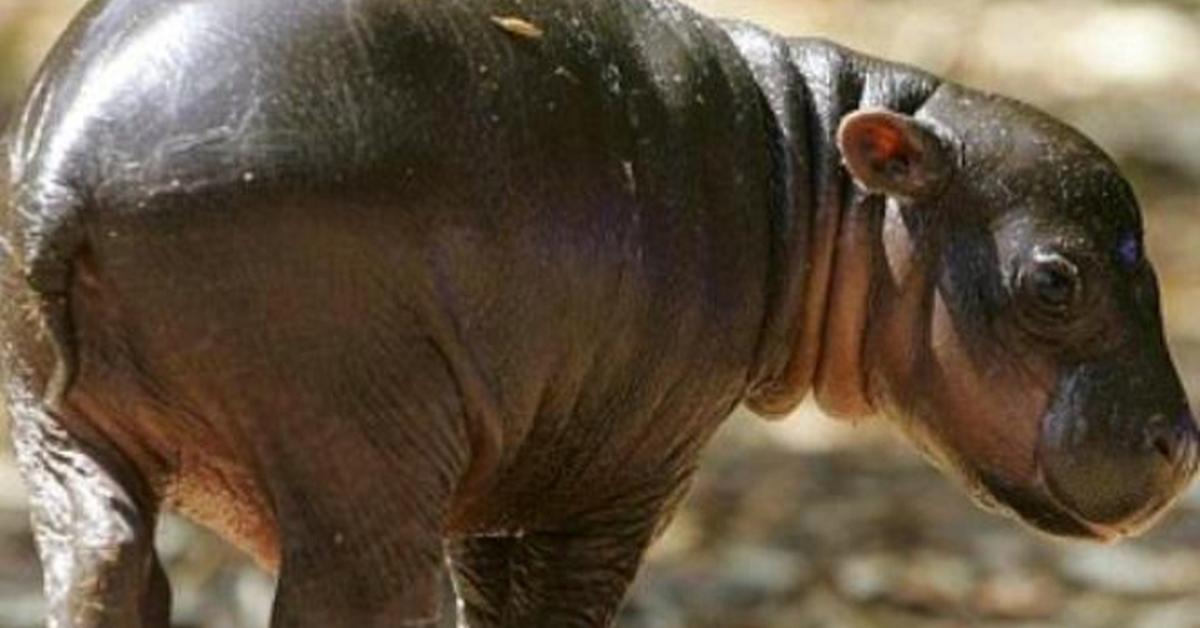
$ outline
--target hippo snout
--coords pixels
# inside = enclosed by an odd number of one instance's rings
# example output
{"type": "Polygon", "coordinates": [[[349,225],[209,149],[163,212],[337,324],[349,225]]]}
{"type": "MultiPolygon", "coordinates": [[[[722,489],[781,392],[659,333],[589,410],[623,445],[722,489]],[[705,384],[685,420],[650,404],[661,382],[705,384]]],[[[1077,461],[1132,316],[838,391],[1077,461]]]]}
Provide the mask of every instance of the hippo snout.
{"type": "Polygon", "coordinates": [[[1187,486],[1196,471],[1200,452],[1200,432],[1190,411],[1185,407],[1173,412],[1156,412],[1146,416],[1098,413],[1051,412],[1045,417],[1038,455],[1042,479],[1049,497],[1076,519],[1088,536],[1109,539],[1135,533],[1144,528],[1187,486]]]}

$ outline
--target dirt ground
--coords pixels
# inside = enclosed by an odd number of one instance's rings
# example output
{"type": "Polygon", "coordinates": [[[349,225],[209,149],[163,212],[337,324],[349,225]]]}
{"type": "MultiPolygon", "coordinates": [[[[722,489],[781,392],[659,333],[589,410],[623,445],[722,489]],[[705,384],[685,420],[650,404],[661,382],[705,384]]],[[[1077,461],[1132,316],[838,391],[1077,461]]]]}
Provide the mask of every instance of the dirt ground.
{"type": "MultiPolygon", "coordinates": [[[[974,508],[958,490],[916,457],[909,446],[881,424],[841,425],[807,408],[785,422],[768,424],[747,415],[733,418],[710,448],[694,492],[667,535],[656,545],[618,624],[624,628],[778,628],[957,627],[1200,628],[1200,490],[1194,490],[1160,526],[1142,538],[1113,547],[1056,542],[974,508]]],[[[1034,102],[1082,128],[1124,164],[1145,206],[1149,254],[1159,268],[1170,343],[1195,403],[1200,396],[1200,214],[1200,3],[1188,1],[1068,0],[1053,3],[1030,0],[693,0],[706,13],[751,19],[790,35],[823,36],[880,56],[907,61],[967,83],[1034,102]]],[[[272,582],[211,535],[171,520],[159,535],[172,578],[178,626],[234,628],[266,625],[272,582]]],[[[0,452],[0,628],[39,626],[42,610],[39,577],[20,483],[0,452]]],[[[20,85],[78,0],[0,0],[0,111],[17,97],[20,85]]]]}

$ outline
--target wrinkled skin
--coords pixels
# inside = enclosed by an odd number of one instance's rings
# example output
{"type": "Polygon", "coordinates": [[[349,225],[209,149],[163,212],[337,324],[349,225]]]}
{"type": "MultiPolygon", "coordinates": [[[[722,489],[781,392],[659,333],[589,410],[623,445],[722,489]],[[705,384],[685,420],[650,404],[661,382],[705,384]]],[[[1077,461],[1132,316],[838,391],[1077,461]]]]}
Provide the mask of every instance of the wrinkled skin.
{"type": "Polygon", "coordinates": [[[713,22],[667,1],[201,0],[111,0],[90,4],[52,54],[4,143],[0,235],[4,383],[20,465],[29,485],[53,626],[166,626],[170,593],[151,544],[157,512],[172,507],[219,532],[280,575],[272,626],[417,626],[435,623],[439,575],[449,554],[467,626],[608,626],[647,546],[680,500],[704,443],[737,404],[780,416],[810,393],[835,416],[886,415],[978,499],[1051,534],[1109,540],[1144,529],[1181,490],[1196,470],[1197,431],[1163,341],[1154,276],[1141,250],[1140,210],[1112,162],[1080,135],[1034,110],[815,40],[784,40],[744,24],[713,22]]]}

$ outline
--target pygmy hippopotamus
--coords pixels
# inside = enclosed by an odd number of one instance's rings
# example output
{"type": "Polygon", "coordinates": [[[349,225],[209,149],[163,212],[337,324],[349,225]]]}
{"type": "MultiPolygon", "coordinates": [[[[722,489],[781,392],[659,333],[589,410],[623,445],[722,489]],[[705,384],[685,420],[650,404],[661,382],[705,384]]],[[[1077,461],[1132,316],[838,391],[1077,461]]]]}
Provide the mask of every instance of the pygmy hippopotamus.
{"type": "Polygon", "coordinates": [[[780,416],[811,393],[830,415],[886,415],[980,502],[1054,535],[1110,540],[1144,529],[1184,487],[1197,467],[1197,429],[1163,341],[1155,276],[1144,254],[1138,202],[1113,163],[1081,134],[1029,107],[817,40],[782,38],[745,23],[712,21],[670,0],[94,0],[51,53],[0,150],[3,378],[19,463],[30,490],[52,626],[167,626],[169,589],[151,544],[157,513],[170,507],[212,528],[279,574],[272,626],[421,626],[437,621],[440,576],[449,557],[466,627],[593,627],[609,625],[645,550],[681,499],[706,440],[737,405],[780,416]]]}

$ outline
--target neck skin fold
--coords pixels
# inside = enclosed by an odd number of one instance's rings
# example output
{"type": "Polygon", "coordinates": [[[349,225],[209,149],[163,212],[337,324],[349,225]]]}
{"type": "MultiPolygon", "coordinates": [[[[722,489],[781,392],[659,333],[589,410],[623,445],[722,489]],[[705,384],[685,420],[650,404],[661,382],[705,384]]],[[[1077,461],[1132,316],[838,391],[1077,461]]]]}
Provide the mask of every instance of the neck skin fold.
{"type": "Polygon", "coordinates": [[[864,351],[877,283],[889,275],[884,257],[883,230],[886,198],[860,190],[843,168],[835,137],[842,116],[862,108],[884,108],[910,114],[918,109],[940,85],[937,79],[914,69],[873,59],[820,40],[785,40],[745,24],[727,24],[726,29],[747,60],[780,130],[776,176],[787,193],[774,218],[772,301],[760,345],[759,361],[746,403],[750,409],[769,418],[789,414],[811,391],[824,412],[844,419],[873,415],[877,407],[868,393],[869,356],[864,351]]]}

